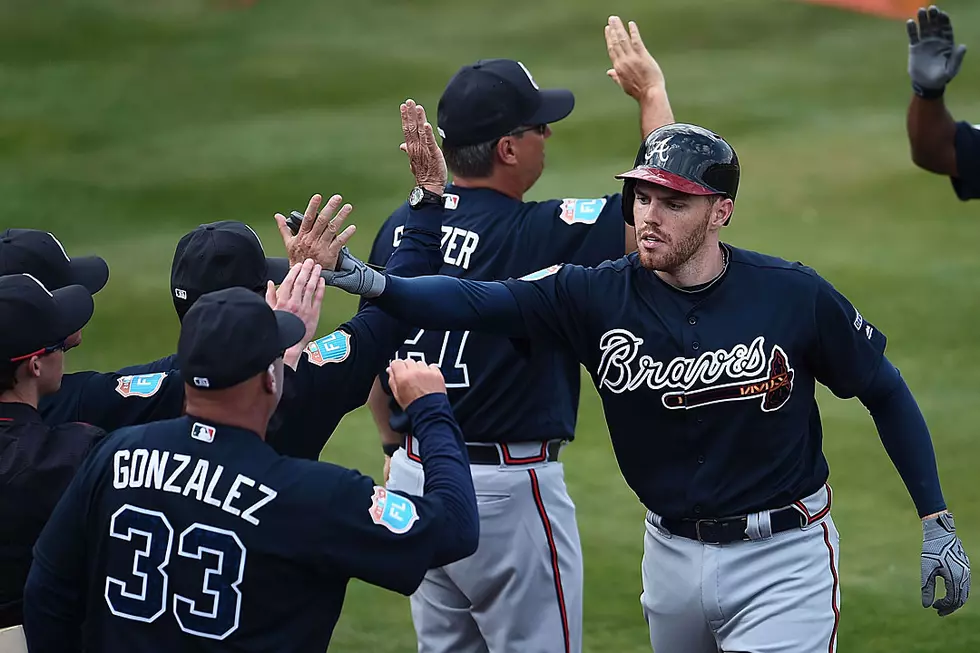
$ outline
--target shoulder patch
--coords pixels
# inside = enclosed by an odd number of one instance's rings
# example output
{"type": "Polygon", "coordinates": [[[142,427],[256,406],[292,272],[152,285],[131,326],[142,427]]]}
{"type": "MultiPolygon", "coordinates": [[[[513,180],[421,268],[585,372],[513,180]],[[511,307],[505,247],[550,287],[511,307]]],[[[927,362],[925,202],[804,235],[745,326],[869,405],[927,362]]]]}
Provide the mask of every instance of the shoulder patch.
{"type": "Polygon", "coordinates": [[[195,422],[192,427],[191,432],[191,438],[204,442],[209,443],[213,442],[216,431],[215,427],[198,422],[195,422]]]}
{"type": "Polygon", "coordinates": [[[156,394],[163,385],[163,381],[169,374],[165,372],[148,374],[132,375],[118,377],[116,392],[124,397],[136,397],[147,398],[156,394]]]}
{"type": "Polygon", "coordinates": [[[388,492],[384,487],[375,486],[369,513],[373,522],[377,525],[383,526],[393,533],[398,534],[403,534],[408,532],[419,518],[417,509],[413,501],[402,495],[388,492]]]}
{"type": "Polygon", "coordinates": [[[458,207],[460,199],[459,195],[447,193],[444,193],[444,209],[449,210],[456,210],[458,207]]]}
{"type": "Polygon", "coordinates": [[[338,330],[317,340],[310,342],[306,349],[307,358],[311,364],[322,366],[328,363],[337,363],[342,362],[348,358],[350,351],[350,335],[342,330],[338,330]]]}
{"type": "Polygon", "coordinates": [[[560,219],[568,224],[594,224],[608,201],[604,198],[584,199],[567,198],[562,200],[559,212],[560,219]]]}
{"type": "Polygon", "coordinates": [[[520,278],[519,280],[530,281],[535,281],[552,275],[558,272],[564,264],[557,264],[531,273],[520,278]]]}

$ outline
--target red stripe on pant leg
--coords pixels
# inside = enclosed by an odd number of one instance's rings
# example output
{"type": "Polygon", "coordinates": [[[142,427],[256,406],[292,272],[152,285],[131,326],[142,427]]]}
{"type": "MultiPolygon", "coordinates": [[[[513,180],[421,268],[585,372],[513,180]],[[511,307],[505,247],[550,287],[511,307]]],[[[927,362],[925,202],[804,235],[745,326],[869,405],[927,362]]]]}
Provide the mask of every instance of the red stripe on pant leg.
{"type": "Polygon", "coordinates": [[[829,552],[830,560],[830,569],[833,576],[833,581],[832,606],[834,614],[834,625],[828,649],[829,653],[833,653],[835,649],[835,643],[839,624],[840,616],[839,609],[837,605],[837,596],[839,584],[839,579],[834,560],[834,550],[830,541],[828,524],[825,522],[821,524],[824,532],[824,540],[829,552]]]}
{"type": "Polygon", "coordinates": [[[527,471],[530,476],[533,495],[541,519],[544,527],[551,556],[554,575],[555,587],[559,605],[559,609],[563,628],[564,646],[566,653],[570,653],[570,646],[568,622],[566,609],[560,575],[558,555],[549,518],[548,518],[544,504],[541,497],[536,471],[532,469],[527,471]]]}

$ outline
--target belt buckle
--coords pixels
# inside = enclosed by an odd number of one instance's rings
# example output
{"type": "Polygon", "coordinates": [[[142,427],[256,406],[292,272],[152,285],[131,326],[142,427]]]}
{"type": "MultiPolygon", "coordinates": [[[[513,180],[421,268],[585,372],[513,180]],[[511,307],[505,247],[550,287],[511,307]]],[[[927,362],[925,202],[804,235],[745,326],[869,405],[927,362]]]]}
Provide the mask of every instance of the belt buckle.
{"type": "Polygon", "coordinates": [[[719,520],[709,519],[698,519],[695,523],[695,530],[696,536],[698,541],[702,543],[707,543],[716,544],[720,542],[706,541],[701,534],[701,523],[708,523],[717,524],[719,520]]]}

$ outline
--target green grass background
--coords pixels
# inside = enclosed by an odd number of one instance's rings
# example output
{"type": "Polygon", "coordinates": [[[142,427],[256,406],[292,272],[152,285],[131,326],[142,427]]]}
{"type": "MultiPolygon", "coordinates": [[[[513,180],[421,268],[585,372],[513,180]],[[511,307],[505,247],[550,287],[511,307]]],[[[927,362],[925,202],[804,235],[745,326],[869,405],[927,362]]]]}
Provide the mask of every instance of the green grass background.
{"type": "MultiPolygon", "coordinates": [[[[0,225],[50,229],[76,254],[100,253],[113,270],[81,347],[68,356],[72,369],[110,369],[168,354],[179,328],[168,294],[168,270],[178,237],[201,222],[236,218],[256,227],[271,253],[281,253],[272,213],[304,206],[310,194],[339,192],[356,205],[354,252],[366,256],[376,228],[414,185],[399,144],[398,102],[410,96],[433,110],[444,84],[457,67],[480,57],[521,58],[542,85],[572,88],[578,99],[573,115],[554,127],[546,172],[529,197],[586,196],[617,190],[612,175],[631,164],[638,140],[636,106],[603,74],[608,65],[601,31],[609,12],[635,19],[665,72],[676,117],[714,128],[736,145],[744,167],[736,217],[724,235],[734,243],[816,266],[890,338],[888,351],[912,387],[931,426],[946,495],[968,550],[980,559],[980,508],[977,493],[980,346],[975,343],[980,290],[980,205],[960,204],[946,180],[915,169],[909,160],[903,120],[910,91],[902,23],[782,0],[555,0],[476,2],[401,0],[366,2],[263,0],[247,8],[229,0],[0,0],[0,225]]],[[[860,403],[839,401],[822,391],[820,398],[842,542],[840,651],[977,651],[980,647],[980,608],[976,601],[946,620],[919,607],[919,524],[907,493],[880,446],[872,422],[860,403]]],[[[571,495],[578,505],[586,568],[585,649],[590,652],[650,650],[638,602],[643,511],[617,471],[592,385],[587,379],[576,442],[565,458],[571,495]]],[[[331,650],[378,653],[415,650],[407,599],[354,583],[331,650]]],[[[324,457],[380,476],[381,455],[368,411],[351,413],[324,451],[324,457]]],[[[954,115],[980,122],[980,62],[972,52],[947,95],[954,115]]],[[[949,0],[958,39],[980,52],[980,4],[949,0]]],[[[356,309],[353,299],[338,291],[328,293],[320,332],[327,332],[356,309]]]]}

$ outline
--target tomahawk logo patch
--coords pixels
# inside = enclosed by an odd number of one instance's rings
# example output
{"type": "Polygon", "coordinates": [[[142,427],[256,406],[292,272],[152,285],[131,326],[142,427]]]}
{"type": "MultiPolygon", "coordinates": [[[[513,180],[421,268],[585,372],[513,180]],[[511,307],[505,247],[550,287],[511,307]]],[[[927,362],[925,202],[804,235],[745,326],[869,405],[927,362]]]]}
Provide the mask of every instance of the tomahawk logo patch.
{"type": "Polygon", "coordinates": [[[606,198],[585,199],[567,198],[561,202],[559,214],[560,219],[568,224],[592,224],[596,222],[606,204],[606,198]]]}
{"type": "Polygon", "coordinates": [[[369,512],[373,522],[386,528],[394,534],[403,534],[408,532],[419,518],[417,509],[413,501],[401,495],[389,492],[383,487],[375,486],[371,505],[369,512]]]}
{"type": "Polygon", "coordinates": [[[120,377],[117,381],[117,385],[116,392],[124,397],[136,397],[147,398],[156,394],[163,385],[163,381],[169,375],[165,372],[137,375],[132,375],[120,377]]]}
{"type": "Polygon", "coordinates": [[[305,350],[310,363],[318,366],[322,366],[328,363],[340,363],[348,358],[350,351],[350,335],[343,331],[339,330],[310,343],[305,350]]]}
{"type": "Polygon", "coordinates": [[[607,331],[600,339],[599,386],[617,394],[645,387],[651,390],[672,389],[661,396],[661,404],[669,410],[690,409],[717,403],[757,399],[763,412],[772,412],[784,407],[792,393],[794,374],[788,356],[779,345],[773,345],[767,357],[764,336],[757,336],[750,345],[738,344],[728,350],[707,351],[696,358],[677,357],[665,364],[647,355],[637,357],[642,340],[624,328],[607,331]]]}

